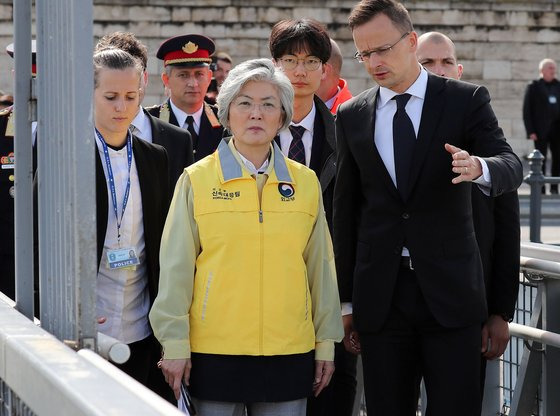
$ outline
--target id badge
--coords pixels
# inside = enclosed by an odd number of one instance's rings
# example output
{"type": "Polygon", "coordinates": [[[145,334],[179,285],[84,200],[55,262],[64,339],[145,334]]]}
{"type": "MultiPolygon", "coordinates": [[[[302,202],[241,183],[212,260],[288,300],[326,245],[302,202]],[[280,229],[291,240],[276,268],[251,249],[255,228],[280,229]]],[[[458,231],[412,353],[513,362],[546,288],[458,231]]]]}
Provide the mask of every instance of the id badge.
{"type": "Polygon", "coordinates": [[[550,95],[549,98],[549,103],[553,105],[555,105],[557,102],[557,97],[552,95],[550,95]]]}
{"type": "Polygon", "coordinates": [[[138,264],[139,264],[139,260],[136,254],[135,249],[130,247],[131,248],[126,248],[107,251],[107,257],[108,265],[110,269],[121,269],[126,268],[135,269],[138,264]]]}

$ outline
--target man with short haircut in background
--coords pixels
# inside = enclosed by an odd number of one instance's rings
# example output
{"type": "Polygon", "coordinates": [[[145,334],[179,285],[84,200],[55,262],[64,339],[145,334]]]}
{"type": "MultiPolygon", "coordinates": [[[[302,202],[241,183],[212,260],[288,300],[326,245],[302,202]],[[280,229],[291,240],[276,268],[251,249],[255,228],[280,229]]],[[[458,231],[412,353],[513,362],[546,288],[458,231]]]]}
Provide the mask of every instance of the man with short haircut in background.
{"type": "MultiPolygon", "coordinates": [[[[517,191],[511,192],[492,198],[486,195],[476,186],[472,186],[472,201],[474,226],[481,257],[486,287],[486,296],[489,316],[482,328],[482,347],[481,388],[483,392],[485,378],[486,360],[493,360],[499,358],[505,350],[509,341],[509,331],[508,322],[513,319],[518,292],[519,278],[520,235],[519,203],[517,191]]],[[[458,80],[462,75],[464,66],[458,63],[454,43],[444,34],[437,32],[428,32],[418,37],[418,47],[416,53],[419,62],[429,71],[437,75],[458,80]]]]}
{"type": "Polygon", "coordinates": [[[339,46],[333,39],[330,39],[332,48],[331,52],[331,56],[325,65],[325,75],[316,94],[325,104],[332,114],[336,114],[337,109],[340,104],[352,98],[352,95],[348,88],[347,81],[341,78],[341,71],[343,59],[339,46]]]}
{"type": "MultiPolygon", "coordinates": [[[[560,83],[556,77],[557,66],[554,60],[546,58],[539,63],[540,78],[528,84],[525,93],[523,105],[523,118],[528,138],[534,142],[535,149],[539,150],[545,158],[542,166],[544,175],[546,175],[546,163],[548,159],[548,151],[550,147],[551,161],[551,176],[560,176],[560,83]]],[[[550,184],[550,191],[554,194],[558,194],[558,184],[550,184]]],[[[541,189],[545,194],[545,186],[541,189]]]]}

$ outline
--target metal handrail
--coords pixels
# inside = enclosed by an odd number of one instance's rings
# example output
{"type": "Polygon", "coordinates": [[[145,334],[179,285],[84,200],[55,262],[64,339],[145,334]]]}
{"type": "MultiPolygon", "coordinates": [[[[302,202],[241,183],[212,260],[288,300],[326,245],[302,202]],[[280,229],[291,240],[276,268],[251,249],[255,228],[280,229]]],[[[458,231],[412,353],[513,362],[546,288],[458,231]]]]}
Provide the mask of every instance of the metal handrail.
{"type": "Polygon", "coordinates": [[[514,336],[528,340],[536,341],[542,344],[544,344],[558,348],[560,348],[560,334],[535,328],[529,326],[513,323],[509,323],[509,328],[510,336],[514,336]]]}

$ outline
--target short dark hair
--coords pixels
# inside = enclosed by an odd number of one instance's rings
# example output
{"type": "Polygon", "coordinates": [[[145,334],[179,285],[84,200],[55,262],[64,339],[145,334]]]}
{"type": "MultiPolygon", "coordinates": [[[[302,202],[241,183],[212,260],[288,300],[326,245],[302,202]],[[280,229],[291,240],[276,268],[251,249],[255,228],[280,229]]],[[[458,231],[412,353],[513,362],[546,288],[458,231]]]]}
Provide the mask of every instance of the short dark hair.
{"type": "Polygon", "coordinates": [[[269,41],[269,47],[271,54],[274,59],[278,59],[287,54],[292,54],[303,51],[307,51],[311,55],[315,56],[325,63],[329,60],[331,53],[331,45],[329,36],[323,25],[317,21],[312,19],[305,19],[293,20],[283,20],[275,24],[272,30],[269,41]]]}
{"type": "Polygon", "coordinates": [[[123,50],[139,60],[142,64],[144,71],[147,67],[148,52],[146,46],[137,39],[133,33],[129,32],[121,32],[117,31],[102,37],[97,44],[95,48],[95,52],[105,49],[116,48],[123,50]]]}
{"type": "Polygon", "coordinates": [[[357,26],[361,26],[380,14],[386,15],[396,27],[400,29],[403,33],[410,32],[414,30],[410,16],[406,8],[400,3],[394,0],[361,0],[353,9],[348,19],[350,28],[353,31],[357,26]]]}

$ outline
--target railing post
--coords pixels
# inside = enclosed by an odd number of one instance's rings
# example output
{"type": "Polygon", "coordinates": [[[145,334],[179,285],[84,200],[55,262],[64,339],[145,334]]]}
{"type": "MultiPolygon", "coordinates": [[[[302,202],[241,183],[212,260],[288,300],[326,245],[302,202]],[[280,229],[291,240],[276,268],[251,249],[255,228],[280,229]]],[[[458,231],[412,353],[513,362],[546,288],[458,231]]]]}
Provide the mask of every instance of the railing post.
{"type": "MultiPolygon", "coordinates": [[[[543,355],[543,367],[541,384],[543,403],[543,416],[555,416],[560,415],[560,396],[558,393],[558,386],[560,386],[560,349],[544,345],[545,351],[543,355]]],[[[543,329],[549,331],[560,333],[560,301],[560,280],[554,279],[546,279],[544,282],[544,290],[542,316],[543,329]]]]}
{"type": "Polygon", "coordinates": [[[529,163],[529,174],[524,179],[530,186],[530,241],[540,243],[541,239],[540,237],[542,201],[542,188],[544,185],[544,176],[542,170],[542,168],[544,157],[539,150],[536,149],[532,151],[528,157],[529,163]]]}
{"type": "Polygon", "coordinates": [[[502,369],[500,360],[490,360],[486,362],[486,373],[484,389],[484,393],[481,416],[494,416],[500,413],[502,402],[502,398],[500,386],[500,374],[502,369]]]}
{"type": "Polygon", "coordinates": [[[16,281],[15,290],[16,309],[22,313],[30,319],[34,317],[33,302],[33,190],[32,142],[30,110],[31,106],[31,66],[32,62],[31,49],[31,16],[32,4],[31,0],[13,1],[14,19],[18,23],[15,29],[15,46],[14,50],[15,70],[15,104],[14,108],[16,137],[14,141],[15,165],[15,195],[14,218],[15,248],[15,271],[16,281]]]}

